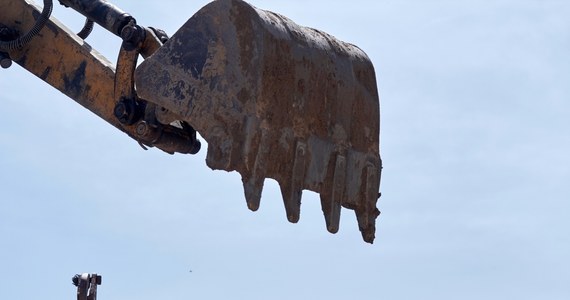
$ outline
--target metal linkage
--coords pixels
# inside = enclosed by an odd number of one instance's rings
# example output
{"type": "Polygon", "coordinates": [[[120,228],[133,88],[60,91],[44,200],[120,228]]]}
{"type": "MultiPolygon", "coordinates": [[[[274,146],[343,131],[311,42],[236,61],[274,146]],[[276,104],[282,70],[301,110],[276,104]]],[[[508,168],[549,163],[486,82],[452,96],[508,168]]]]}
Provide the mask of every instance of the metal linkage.
{"type": "Polygon", "coordinates": [[[123,127],[134,127],[134,131],[128,130],[130,136],[137,140],[144,149],[155,146],[166,152],[171,154],[176,152],[194,154],[198,152],[201,146],[196,137],[196,131],[185,122],[179,121],[179,126],[173,126],[172,121],[176,121],[176,118],[165,124],[164,119],[165,111],[155,105],[137,97],[134,85],[134,71],[136,67],[138,56],[148,57],[158,49],[169,38],[163,31],[152,28],[145,28],[138,25],[133,17],[112,4],[104,0],[59,0],[62,5],[72,8],[87,17],[87,21],[82,31],[78,35],[85,40],[91,29],[94,22],[123,39],[118,58],[114,83],[114,93],[115,105],[112,113],[123,127]]]}
{"type": "Polygon", "coordinates": [[[188,124],[175,117],[171,119],[166,117],[163,109],[138,97],[134,85],[134,73],[139,55],[148,56],[153,53],[162,45],[162,41],[167,39],[166,34],[162,33],[160,39],[155,32],[162,32],[155,29],[147,29],[137,25],[134,20],[122,28],[121,37],[123,41],[121,46],[117,62],[114,91],[116,104],[114,108],[114,114],[121,124],[128,126],[135,126],[135,131],[132,137],[137,140],[143,149],[156,146],[166,152],[172,154],[176,152],[187,154],[195,154],[201,149],[201,144],[196,137],[196,131],[188,124]]]}
{"type": "Polygon", "coordinates": [[[81,274],[77,274],[72,278],[72,282],[77,288],[77,300],[97,300],[97,286],[101,285],[102,279],[101,275],[94,273],[83,273],[81,274]]]}

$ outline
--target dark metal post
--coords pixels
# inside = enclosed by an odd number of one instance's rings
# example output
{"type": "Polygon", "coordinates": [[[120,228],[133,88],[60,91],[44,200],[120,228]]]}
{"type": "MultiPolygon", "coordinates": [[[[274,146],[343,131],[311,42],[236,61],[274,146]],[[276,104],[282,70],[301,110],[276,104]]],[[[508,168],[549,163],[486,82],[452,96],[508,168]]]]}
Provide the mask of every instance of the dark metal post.
{"type": "Polygon", "coordinates": [[[84,273],[75,275],[72,279],[73,284],[77,287],[77,300],[97,300],[97,285],[101,285],[101,279],[102,279],[101,275],[95,274],[84,273]]]}

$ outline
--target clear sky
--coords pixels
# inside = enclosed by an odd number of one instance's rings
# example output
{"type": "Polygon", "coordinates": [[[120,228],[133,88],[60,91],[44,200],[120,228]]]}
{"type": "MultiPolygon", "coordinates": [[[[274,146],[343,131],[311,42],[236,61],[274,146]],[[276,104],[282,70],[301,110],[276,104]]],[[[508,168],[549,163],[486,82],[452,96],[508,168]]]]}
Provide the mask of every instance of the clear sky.
{"type": "MultiPolygon", "coordinates": [[[[0,299],[75,299],[75,290],[70,279],[75,273],[96,272],[104,276],[98,295],[100,300],[211,299],[570,299],[570,183],[570,54],[570,3],[566,0],[356,1],[258,1],[250,1],[258,7],[284,14],[300,24],[321,29],[366,51],[376,67],[381,103],[381,151],[384,165],[375,245],[363,243],[352,211],[343,210],[340,233],[332,235],[326,231],[317,195],[305,191],[300,223],[288,224],[276,182],[266,180],[261,209],[254,214],[246,208],[239,174],[207,169],[204,150],[196,156],[168,155],[157,150],[143,151],[138,144],[18,66],[0,72],[0,299]]],[[[114,0],[115,4],[134,15],[141,25],[161,27],[171,34],[207,1],[138,1],[114,0]]],[[[88,42],[114,62],[120,41],[97,27],[88,42]]],[[[83,18],[56,4],[54,15],[76,31],[82,26],[83,18]]]]}

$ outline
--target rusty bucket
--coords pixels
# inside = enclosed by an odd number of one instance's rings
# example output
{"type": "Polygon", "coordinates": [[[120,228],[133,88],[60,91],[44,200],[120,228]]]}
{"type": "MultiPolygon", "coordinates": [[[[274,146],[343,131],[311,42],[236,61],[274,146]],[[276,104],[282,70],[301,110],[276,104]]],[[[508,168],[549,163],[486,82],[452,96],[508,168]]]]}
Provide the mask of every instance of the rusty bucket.
{"type": "Polygon", "coordinates": [[[327,228],[332,234],[338,231],[341,206],[355,211],[364,240],[372,243],[375,233],[375,220],[379,214],[377,205],[382,164],[379,153],[379,101],[374,68],[366,54],[356,46],[343,42],[324,32],[298,25],[282,15],[258,9],[241,0],[216,0],[205,6],[191,18],[153,55],[142,63],[135,72],[137,92],[140,97],[159,106],[192,125],[208,143],[207,163],[210,168],[237,172],[241,174],[248,207],[253,211],[259,208],[264,178],[274,178],[280,186],[288,220],[296,223],[299,219],[302,190],[307,189],[319,193],[327,228]]]}

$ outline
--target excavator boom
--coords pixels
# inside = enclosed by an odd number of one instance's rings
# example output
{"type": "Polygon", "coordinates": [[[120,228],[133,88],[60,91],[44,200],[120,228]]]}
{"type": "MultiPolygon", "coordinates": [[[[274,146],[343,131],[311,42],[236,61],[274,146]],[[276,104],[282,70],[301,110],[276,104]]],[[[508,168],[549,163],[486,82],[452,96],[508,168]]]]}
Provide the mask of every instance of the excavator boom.
{"type": "MultiPolygon", "coordinates": [[[[215,0],[203,7],[169,39],[160,31],[139,26],[134,18],[103,0],[61,0],[62,4],[73,8],[123,39],[116,67],[111,65],[80,38],[53,19],[48,20],[40,33],[28,42],[13,42],[0,48],[5,55],[132,137],[144,146],[157,147],[167,152],[196,153],[200,147],[196,132],[208,142],[206,163],[210,168],[241,173],[247,205],[253,211],[259,209],[264,180],[271,177],[279,183],[288,220],[295,223],[299,220],[302,191],[306,189],[319,193],[327,229],[334,234],[339,230],[341,206],[355,211],[360,230],[365,241],[372,243],[375,235],[375,221],[380,212],[376,207],[382,166],[379,150],[380,110],[374,67],[366,54],[356,46],[343,42],[324,32],[300,26],[284,16],[257,8],[241,0],[215,0]],[[146,58],[138,67],[136,60],[139,54],[146,58]]],[[[5,32],[16,31],[21,35],[36,22],[40,11],[26,0],[5,0],[0,15],[0,20],[5,32]]],[[[0,40],[7,41],[15,37],[0,35],[0,40]]]]}

